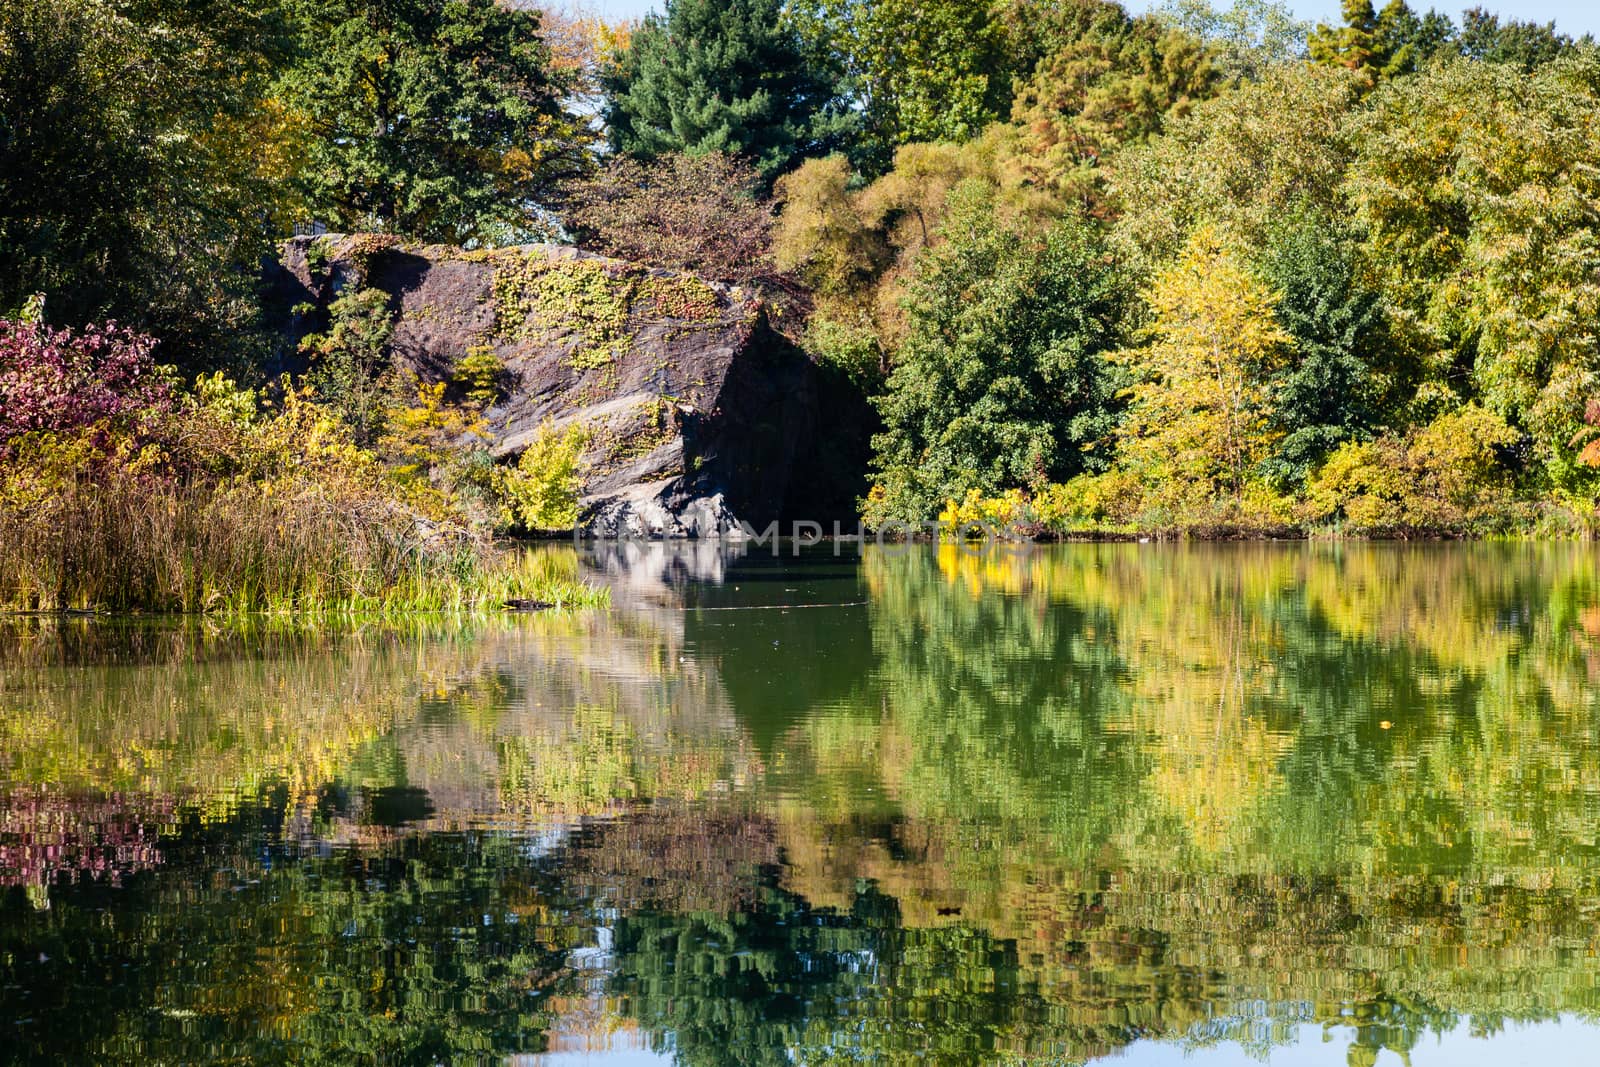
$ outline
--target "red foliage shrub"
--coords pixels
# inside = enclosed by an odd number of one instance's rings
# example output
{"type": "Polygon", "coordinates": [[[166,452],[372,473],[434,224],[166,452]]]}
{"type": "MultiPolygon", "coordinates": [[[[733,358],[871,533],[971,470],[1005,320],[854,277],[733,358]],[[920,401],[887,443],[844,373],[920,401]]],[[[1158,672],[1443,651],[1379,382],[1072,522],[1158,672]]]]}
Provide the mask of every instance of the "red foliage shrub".
{"type": "Polygon", "coordinates": [[[41,324],[0,319],[0,444],[26,432],[70,430],[106,419],[149,409],[170,410],[173,402],[172,388],[152,358],[155,339],[108,323],[80,330],[54,329],[41,324]]]}

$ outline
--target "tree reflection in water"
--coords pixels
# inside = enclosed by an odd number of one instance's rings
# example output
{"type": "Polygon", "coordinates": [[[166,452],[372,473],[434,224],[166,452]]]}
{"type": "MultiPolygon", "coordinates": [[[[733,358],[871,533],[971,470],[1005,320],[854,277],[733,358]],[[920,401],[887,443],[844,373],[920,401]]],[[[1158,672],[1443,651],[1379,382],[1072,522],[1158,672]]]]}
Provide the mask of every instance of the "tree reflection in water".
{"type": "Polygon", "coordinates": [[[975,554],[945,546],[801,560],[715,553],[712,577],[643,560],[648,603],[610,613],[363,631],[232,633],[50,621],[13,623],[0,674],[0,994],[16,1061],[477,1062],[625,1033],[686,1063],[1081,1061],[1149,1039],[1263,1052],[1323,1023],[1358,1064],[1389,1048],[1426,1060],[1427,1034],[1600,1013],[1594,957],[1600,901],[1600,751],[1593,683],[1600,674],[1600,571],[1581,546],[1106,546],[975,554]],[[793,601],[857,606],[784,611],[793,601]]]}

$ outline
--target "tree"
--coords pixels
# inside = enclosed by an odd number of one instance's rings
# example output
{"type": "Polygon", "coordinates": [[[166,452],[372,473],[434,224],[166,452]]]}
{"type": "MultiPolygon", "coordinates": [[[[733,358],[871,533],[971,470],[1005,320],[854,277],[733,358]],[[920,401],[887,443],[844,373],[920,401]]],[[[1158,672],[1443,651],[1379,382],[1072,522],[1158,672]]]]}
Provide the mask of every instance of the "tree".
{"type": "Polygon", "coordinates": [[[536,12],[510,9],[490,0],[292,0],[302,55],[280,82],[280,93],[306,120],[306,164],[299,179],[310,212],[336,229],[384,231],[449,243],[508,243],[549,232],[541,204],[556,180],[579,172],[585,164],[585,134],[564,105],[569,79],[553,67],[536,12]]]}
{"type": "Polygon", "coordinates": [[[1341,9],[1342,25],[1319,24],[1308,38],[1308,47],[1311,58],[1319,63],[1342,66],[1353,70],[1364,71],[1374,66],[1377,60],[1377,18],[1371,0],[1342,0],[1341,9]]]}
{"type": "Polygon", "coordinates": [[[1149,265],[1171,260],[1195,227],[1210,220],[1247,248],[1265,248],[1272,230],[1290,213],[1311,210],[1336,219],[1345,211],[1341,183],[1353,151],[1347,122],[1359,102],[1360,76],[1347,71],[1303,64],[1272,67],[1261,80],[1196,106],[1190,114],[1168,123],[1164,135],[1121,155],[1110,187],[1123,211],[1117,230],[1138,263],[1149,265]]]}
{"type": "Polygon", "coordinates": [[[238,344],[252,319],[251,292],[259,262],[285,213],[284,182],[291,159],[284,115],[263,94],[289,43],[276,7],[270,0],[105,2],[94,0],[16,0],[0,6],[0,313],[16,309],[32,294],[44,291],[51,320],[79,326],[112,318],[164,339],[163,358],[191,366],[212,363],[238,344]]]}
{"type": "Polygon", "coordinates": [[[978,182],[994,192],[992,204],[1006,227],[1021,232],[1042,232],[1069,207],[1056,193],[1034,186],[1014,163],[1018,152],[1015,128],[995,123],[979,138],[964,143],[922,142],[903,145],[894,152],[892,168],[865,185],[841,155],[807,162],[780,181],[776,190],[781,206],[775,234],[774,255],[780,268],[794,272],[813,289],[817,310],[839,323],[870,323],[885,350],[896,348],[904,331],[903,297],[906,284],[923,252],[944,240],[943,222],[952,189],[965,182],[978,182]]]}
{"type": "Polygon", "coordinates": [[[1012,48],[1012,36],[991,5],[966,0],[800,0],[795,5],[798,23],[814,48],[831,58],[843,72],[846,88],[862,116],[863,127],[851,146],[852,162],[871,177],[889,168],[896,147],[916,141],[966,141],[1009,113],[1015,77],[1031,68],[1035,56],[1019,59],[1012,48]]]}
{"type": "Polygon", "coordinates": [[[1216,76],[1200,40],[1148,16],[1132,20],[1115,3],[1084,10],[1083,24],[1044,59],[1018,89],[1010,117],[1020,129],[1020,145],[1012,160],[1032,181],[1076,199],[1092,209],[1101,203],[1100,186],[1105,159],[1125,145],[1138,143],[1158,133],[1167,117],[1185,114],[1194,103],[1211,95],[1216,76]]]}
{"type": "MultiPolygon", "coordinates": [[[[1458,43],[1461,54],[1469,58],[1492,62],[1509,63],[1529,71],[1568,52],[1576,44],[1570,36],[1557,33],[1553,22],[1542,25],[1536,23],[1509,20],[1502,23],[1499,17],[1478,7],[1463,11],[1458,43]]],[[[1593,39],[1586,36],[1583,41],[1591,44],[1593,39]]]]}
{"type": "Polygon", "coordinates": [[[774,257],[779,268],[796,272],[821,301],[838,306],[850,306],[851,312],[864,310],[864,297],[894,257],[887,235],[873,225],[861,203],[860,191],[851,188],[855,176],[845,156],[837,154],[807,161],[778,181],[775,192],[782,209],[775,227],[774,257]]]}
{"type": "Polygon", "coordinates": [[[1138,473],[1147,485],[1176,505],[1193,507],[1211,499],[1239,500],[1282,433],[1274,425],[1272,378],[1285,364],[1293,340],[1275,319],[1276,295],[1255,277],[1213,226],[1201,226],[1193,233],[1175,262],[1157,275],[1146,296],[1151,311],[1150,344],[1120,355],[1135,376],[1129,412],[1119,431],[1119,463],[1138,473]]]}
{"type": "Polygon", "coordinates": [[[1394,351],[1380,294],[1362,282],[1357,270],[1358,242],[1332,219],[1302,213],[1288,220],[1272,237],[1262,262],[1262,279],[1279,294],[1275,316],[1294,341],[1288,360],[1272,382],[1272,424],[1282,435],[1266,468],[1278,482],[1298,486],[1336,446],[1375,433],[1390,405],[1390,398],[1415,382],[1392,366],[1394,351]]]}
{"type": "Polygon", "coordinates": [[[1585,404],[1600,379],[1600,341],[1591,325],[1600,314],[1600,282],[1595,271],[1600,245],[1600,180],[1589,163],[1600,154],[1600,57],[1582,49],[1526,74],[1511,64],[1456,61],[1382,87],[1353,134],[1360,151],[1347,176],[1347,194],[1367,235],[1364,252],[1401,327],[1432,349],[1430,376],[1457,402],[1477,396],[1489,410],[1530,433],[1549,476],[1570,487],[1578,476],[1569,442],[1582,425],[1585,404]]]}
{"type": "Polygon", "coordinates": [[[400,388],[387,352],[394,330],[394,316],[387,293],[375,288],[351,288],[329,305],[329,329],[324,333],[312,333],[301,340],[300,351],[312,361],[306,379],[320,402],[332,410],[348,425],[357,446],[371,448],[386,428],[388,406],[400,388]]]}
{"type": "Polygon", "coordinates": [[[615,157],[565,193],[567,223],[581,246],[605,254],[652,266],[689,271],[720,281],[745,284],[783,284],[770,263],[773,217],[771,202],[760,194],[761,178],[748,164],[718,151],[699,155],[672,153],[651,161],[615,157]]]}
{"type": "Polygon", "coordinates": [[[1295,18],[1291,9],[1279,0],[1236,0],[1226,11],[1219,11],[1207,0],[1170,0],[1154,13],[1157,17],[1204,42],[1212,51],[1212,64],[1224,81],[1259,80],[1271,67],[1305,58],[1309,24],[1295,18]]]}
{"type": "Polygon", "coordinates": [[[649,15],[605,81],[610,97],[606,115],[612,145],[622,152],[648,157],[676,151],[692,155],[721,152],[745,157],[770,181],[801,157],[830,151],[851,122],[849,113],[839,105],[838,86],[819,57],[809,53],[777,0],[667,0],[665,15],[649,15]]]}
{"type": "Polygon", "coordinates": [[[943,242],[926,253],[919,263],[906,299],[907,333],[880,405],[886,428],[874,441],[878,516],[918,520],[931,516],[948,498],[976,488],[988,493],[1064,479],[1084,469],[1088,461],[1082,449],[1111,429],[1113,383],[1102,357],[1114,344],[1121,310],[1117,276],[1094,229],[1082,219],[1068,219],[1042,236],[1000,224],[995,218],[993,193],[980,183],[964,183],[951,194],[943,242]]]}
{"type": "Polygon", "coordinates": [[[1324,64],[1342,66],[1359,72],[1370,86],[1379,79],[1411,73],[1433,55],[1454,52],[1455,28],[1448,17],[1430,10],[1425,16],[1417,16],[1404,0],[1390,0],[1381,11],[1375,13],[1370,0],[1345,0],[1342,6],[1343,26],[1319,25],[1308,38],[1311,59],[1324,64]]]}

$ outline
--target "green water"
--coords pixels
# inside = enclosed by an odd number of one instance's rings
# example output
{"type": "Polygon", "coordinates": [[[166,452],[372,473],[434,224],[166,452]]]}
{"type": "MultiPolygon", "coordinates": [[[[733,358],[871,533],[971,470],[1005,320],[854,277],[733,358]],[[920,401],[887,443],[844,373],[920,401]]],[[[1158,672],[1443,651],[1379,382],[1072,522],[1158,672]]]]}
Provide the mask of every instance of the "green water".
{"type": "Polygon", "coordinates": [[[798,559],[691,545],[588,552],[581,564],[617,589],[609,613],[347,630],[226,632],[188,626],[21,619],[0,629],[0,1063],[1078,1063],[1115,1055],[1122,1064],[1587,1064],[1600,1057],[1600,551],[1587,546],[1113,546],[973,554],[947,548],[815,550],[798,559]]]}

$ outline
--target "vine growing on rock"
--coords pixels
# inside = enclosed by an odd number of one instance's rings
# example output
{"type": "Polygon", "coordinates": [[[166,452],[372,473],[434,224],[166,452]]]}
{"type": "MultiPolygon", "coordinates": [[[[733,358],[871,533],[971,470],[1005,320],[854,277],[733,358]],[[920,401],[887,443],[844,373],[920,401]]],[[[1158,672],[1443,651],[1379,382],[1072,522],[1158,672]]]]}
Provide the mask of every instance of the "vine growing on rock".
{"type": "Polygon", "coordinates": [[[631,348],[630,311],[639,283],[637,276],[610,271],[605,264],[594,260],[575,260],[552,263],[536,252],[517,258],[502,258],[495,263],[494,293],[497,330],[502,336],[524,339],[553,339],[558,330],[567,329],[579,335],[568,359],[574,370],[594,370],[612,362],[631,348]]]}
{"type": "Polygon", "coordinates": [[[568,331],[578,337],[569,354],[569,363],[576,371],[595,370],[608,366],[631,350],[641,320],[672,320],[703,324],[719,318],[726,304],[718,290],[694,277],[653,277],[640,270],[589,259],[551,261],[538,252],[490,257],[495,269],[493,288],[497,333],[506,338],[552,343],[568,331]]]}
{"type": "Polygon", "coordinates": [[[658,317],[706,323],[719,317],[723,308],[723,300],[715,289],[696,278],[686,276],[678,278],[648,278],[641,284],[641,296],[650,302],[651,311],[658,317]]]}

